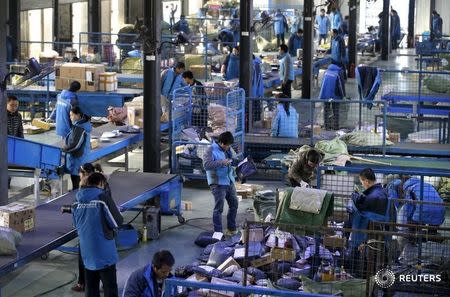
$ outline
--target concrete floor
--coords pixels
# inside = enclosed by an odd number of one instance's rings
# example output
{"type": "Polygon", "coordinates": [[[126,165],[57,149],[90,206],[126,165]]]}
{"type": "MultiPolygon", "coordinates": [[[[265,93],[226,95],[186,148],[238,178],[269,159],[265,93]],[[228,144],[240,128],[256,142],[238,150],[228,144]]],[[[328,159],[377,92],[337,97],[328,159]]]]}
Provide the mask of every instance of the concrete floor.
{"type": "MultiPolygon", "coordinates": [[[[176,257],[176,266],[193,263],[202,250],[194,245],[194,241],[200,232],[213,229],[211,221],[213,206],[212,196],[205,182],[185,182],[181,199],[193,202],[193,210],[184,212],[184,216],[187,220],[186,224],[179,226],[176,216],[166,216],[162,218],[162,232],[159,239],[145,243],[140,243],[138,247],[127,251],[119,252],[120,261],[117,265],[118,286],[121,293],[129,275],[136,269],[149,263],[154,252],[163,249],[169,249],[176,257]]],[[[83,296],[83,294],[71,291],[70,287],[75,284],[78,272],[76,255],[63,253],[59,251],[52,251],[47,260],[35,260],[10,274],[1,281],[2,287],[1,296],[28,297],[37,295],[57,287],[62,287],[44,295],[65,297],[74,296],[83,296]]],[[[253,220],[253,214],[246,211],[252,207],[252,200],[245,199],[240,202],[238,214],[238,223],[242,224],[246,219],[253,220]]],[[[142,169],[142,151],[138,149],[130,153],[130,168],[142,169]]],[[[27,180],[22,178],[13,178],[13,189],[26,184],[27,180]]],[[[138,230],[142,227],[141,216],[132,223],[138,230]]],[[[136,214],[128,211],[124,216],[126,222],[130,221],[136,214]]],[[[265,183],[269,188],[274,189],[281,186],[281,183],[265,183]]],[[[75,239],[65,246],[76,246],[79,240],[75,239]]],[[[109,173],[116,169],[105,165],[104,170],[109,173]]],[[[120,157],[113,161],[122,161],[120,157]]]]}
{"type": "MultiPolygon", "coordinates": [[[[184,211],[184,217],[189,220],[184,226],[178,226],[177,217],[163,217],[162,226],[163,232],[158,240],[141,243],[137,248],[119,253],[120,260],[117,266],[118,283],[120,292],[122,291],[126,280],[132,271],[148,263],[154,252],[160,249],[170,249],[176,258],[176,266],[193,262],[202,250],[192,243],[201,231],[211,229],[211,218],[213,206],[213,199],[205,183],[185,183],[183,191],[182,199],[193,202],[193,211],[184,211]]],[[[15,271],[1,280],[1,296],[8,296],[22,297],[35,296],[52,289],[60,287],[44,296],[83,296],[83,294],[70,291],[70,287],[76,283],[77,270],[77,256],[56,251],[52,251],[47,260],[36,260],[15,271]]],[[[374,65],[381,67],[400,69],[409,65],[415,65],[413,57],[405,56],[395,56],[388,62],[377,61],[374,65]]],[[[252,206],[252,200],[244,200],[240,203],[238,215],[238,223],[242,224],[245,218],[253,219],[253,214],[246,211],[252,206]]],[[[142,151],[136,150],[130,154],[130,168],[142,169],[142,151]]],[[[349,79],[347,85],[348,98],[358,98],[357,89],[354,79],[349,79]]],[[[31,184],[30,180],[15,177],[12,182],[13,190],[31,184]]],[[[276,182],[264,182],[266,186],[273,189],[282,185],[276,182]]],[[[135,213],[125,213],[125,223],[134,217],[135,213]]],[[[141,220],[139,217],[134,223],[136,228],[141,228],[141,220]]],[[[66,246],[75,246],[79,241],[74,240],[66,246]]],[[[116,168],[104,167],[107,173],[112,171],[116,168]]],[[[293,91],[293,97],[299,97],[298,91],[293,91]]],[[[315,88],[314,95],[316,99],[319,90],[315,88]]]]}

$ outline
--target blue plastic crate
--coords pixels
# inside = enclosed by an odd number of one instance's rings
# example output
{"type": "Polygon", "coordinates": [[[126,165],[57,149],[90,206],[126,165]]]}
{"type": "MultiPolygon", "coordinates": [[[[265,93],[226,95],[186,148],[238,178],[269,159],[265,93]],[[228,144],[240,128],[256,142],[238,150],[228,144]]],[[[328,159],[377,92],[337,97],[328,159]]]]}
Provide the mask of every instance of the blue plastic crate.
{"type": "Polygon", "coordinates": [[[139,236],[138,232],[131,224],[127,224],[122,226],[118,229],[118,233],[115,239],[117,247],[117,248],[122,249],[128,249],[133,247],[137,245],[138,244],[139,236]]]}

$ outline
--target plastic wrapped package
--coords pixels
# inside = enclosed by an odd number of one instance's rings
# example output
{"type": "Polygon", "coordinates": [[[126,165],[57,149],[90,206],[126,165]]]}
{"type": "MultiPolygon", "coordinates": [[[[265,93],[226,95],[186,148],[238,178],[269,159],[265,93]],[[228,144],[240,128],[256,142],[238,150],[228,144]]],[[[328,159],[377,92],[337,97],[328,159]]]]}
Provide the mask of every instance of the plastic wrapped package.
{"type": "Polygon", "coordinates": [[[19,244],[22,238],[22,235],[18,232],[10,228],[4,227],[0,227],[0,255],[15,255],[17,252],[16,246],[19,244]]]}

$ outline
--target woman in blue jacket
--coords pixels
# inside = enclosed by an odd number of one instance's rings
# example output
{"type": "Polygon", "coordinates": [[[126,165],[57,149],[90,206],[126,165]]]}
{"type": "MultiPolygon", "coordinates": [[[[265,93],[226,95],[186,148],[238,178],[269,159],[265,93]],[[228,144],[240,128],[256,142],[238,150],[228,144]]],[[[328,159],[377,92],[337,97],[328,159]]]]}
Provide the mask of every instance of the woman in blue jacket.
{"type": "Polygon", "coordinates": [[[118,293],[116,273],[116,269],[115,265],[118,260],[118,255],[114,238],[115,231],[123,220],[115,205],[108,203],[108,198],[105,192],[106,178],[102,173],[93,173],[87,177],[86,185],[81,188],[76,195],[76,202],[72,205],[73,221],[79,237],[81,255],[85,268],[85,296],[94,297],[100,297],[99,286],[100,279],[102,281],[105,297],[117,297],[118,293]]]}
{"type": "Polygon", "coordinates": [[[70,117],[72,124],[72,128],[65,138],[62,150],[66,153],[66,172],[70,174],[73,188],[73,190],[78,189],[80,181],[79,172],[80,166],[85,163],[86,158],[90,152],[90,134],[93,129],[88,117],[83,114],[78,106],[73,106],[70,111],[70,117]]]}
{"type": "MultiPolygon", "coordinates": [[[[283,137],[298,138],[298,126],[299,116],[295,108],[290,105],[290,102],[284,101],[277,104],[276,116],[272,119],[271,134],[272,137],[283,137]]],[[[278,98],[288,98],[286,95],[282,94],[278,98]]]]}

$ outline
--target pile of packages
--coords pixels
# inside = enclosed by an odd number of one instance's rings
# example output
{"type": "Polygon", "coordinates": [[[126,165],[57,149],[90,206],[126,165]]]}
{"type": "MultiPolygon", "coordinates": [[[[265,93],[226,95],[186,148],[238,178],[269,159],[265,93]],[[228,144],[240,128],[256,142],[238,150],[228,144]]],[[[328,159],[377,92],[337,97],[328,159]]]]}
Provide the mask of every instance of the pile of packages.
{"type": "MultiPolygon", "coordinates": [[[[274,227],[265,227],[254,225],[243,231],[243,235],[237,235],[224,239],[221,233],[204,232],[199,235],[195,242],[199,246],[204,248],[197,262],[178,268],[175,273],[177,277],[186,279],[190,281],[207,282],[232,286],[238,286],[243,284],[246,277],[248,286],[265,287],[287,290],[321,293],[324,291],[345,292],[344,296],[362,296],[366,289],[365,280],[355,279],[347,272],[342,259],[342,249],[338,248],[329,249],[325,246],[316,242],[314,238],[306,236],[298,236],[291,233],[282,231],[274,227]],[[318,259],[320,265],[317,269],[312,268],[313,258],[318,259]],[[248,247],[247,269],[244,268],[244,260],[247,245],[248,247]]],[[[234,297],[234,292],[223,292],[206,289],[189,292],[189,296],[210,296],[210,294],[234,297]]]]}
{"type": "Polygon", "coordinates": [[[211,137],[217,136],[224,132],[228,131],[234,133],[237,127],[237,119],[235,111],[231,108],[218,104],[213,103],[208,106],[208,127],[212,127],[212,132],[207,135],[211,137]]]}

